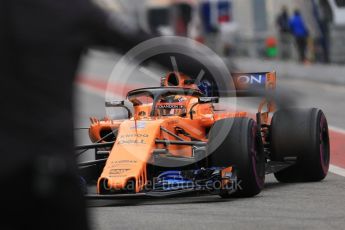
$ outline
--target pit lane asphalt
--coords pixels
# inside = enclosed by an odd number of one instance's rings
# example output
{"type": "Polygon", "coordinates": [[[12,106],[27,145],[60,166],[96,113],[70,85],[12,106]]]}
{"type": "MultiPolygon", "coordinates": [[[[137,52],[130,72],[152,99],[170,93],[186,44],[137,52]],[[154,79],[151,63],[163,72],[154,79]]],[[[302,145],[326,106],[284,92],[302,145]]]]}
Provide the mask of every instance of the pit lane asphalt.
{"type": "MultiPolygon", "coordinates": [[[[117,201],[96,201],[88,202],[91,226],[95,229],[222,229],[337,229],[344,229],[345,223],[345,178],[334,174],[330,173],[324,181],[317,183],[280,184],[271,176],[267,176],[265,188],[258,196],[251,198],[223,200],[216,196],[184,197],[154,200],[148,199],[117,201]]],[[[295,94],[299,94],[299,104],[303,105],[320,107],[324,110],[331,125],[341,128],[345,128],[343,120],[345,112],[345,87],[335,86],[298,80],[286,80],[282,78],[279,82],[295,94]]],[[[88,127],[88,116],[104,117],[104,98],[76,85],[75,103],[76,107],[76,127],[88,127]]],[[[109,61],[107,56],[97,55],[86,60],[80,71],[84,76],[101,78],[105,81],[111,72],[114,61],[109,61]]],[[[77,130],[76,135],[77,143],[87,143],[88,139],[85,130],[77,130]]],[[[91,156],[86,154],[85,159],[91,156]]]]}

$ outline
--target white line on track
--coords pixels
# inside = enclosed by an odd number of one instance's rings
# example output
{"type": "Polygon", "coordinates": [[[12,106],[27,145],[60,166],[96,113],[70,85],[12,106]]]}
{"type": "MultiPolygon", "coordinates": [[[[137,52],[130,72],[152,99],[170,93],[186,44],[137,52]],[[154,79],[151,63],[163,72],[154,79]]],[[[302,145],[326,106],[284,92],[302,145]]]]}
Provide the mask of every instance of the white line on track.
{"type": "MultiPolygon", "coordinates": [[[[103,98],[105,98],[105,92],[104,90],[81,83],[78,83],[75,85],[87,92],[103,98]]],[[[345,169],[335,165],[330,164],[329,171],[332,173],[345,177],[345,169]]],[[[345,134],[345,130],[337,127],[331,126],[328,127],[333,131],[343,134],[345,134]]],[[[246,108],[247,111],[251,113],[255,112],[257,111],[251,108],[246,108]]],[[[115,94],[111,94],[115,96],[117,95],[115,94]]]]}
{"type": "Polygon", "coordinates": [[[331,164],[329,167],[329,171],[335,174],[345,177],[345,169],[331,164]]]}

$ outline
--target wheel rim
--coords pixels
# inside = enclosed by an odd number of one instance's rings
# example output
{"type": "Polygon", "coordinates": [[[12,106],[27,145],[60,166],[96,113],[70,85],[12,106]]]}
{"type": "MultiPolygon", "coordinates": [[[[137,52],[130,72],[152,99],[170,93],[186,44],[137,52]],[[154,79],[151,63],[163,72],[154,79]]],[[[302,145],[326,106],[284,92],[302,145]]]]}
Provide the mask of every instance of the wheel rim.
{"type": "Polygon", "coordinates": [[[320,151],[320,160],[322,169],[325,175],[328,171],[330,158],[330,152],[329,148],[330,146],[329,142],[329,138],[327,122],[324,116],[322,114],[320,121],[320,131],[319,135],[320,151]]]}

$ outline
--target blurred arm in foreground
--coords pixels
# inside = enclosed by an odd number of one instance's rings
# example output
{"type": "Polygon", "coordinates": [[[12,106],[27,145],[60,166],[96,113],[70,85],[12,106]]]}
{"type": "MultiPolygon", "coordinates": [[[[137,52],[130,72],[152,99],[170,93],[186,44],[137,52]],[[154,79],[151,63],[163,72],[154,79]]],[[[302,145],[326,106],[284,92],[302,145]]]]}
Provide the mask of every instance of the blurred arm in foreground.
{"type": "Polygon", "coordinates": [[[117,18],[111,17],[87,0],[1,0],[0,5],[0,99],[1,110],[0,149],[1,156],[0,171],[0,181],[1,185],[0,200],[5,213],[0,224],[0,229],[22,229],[26,228],[39,229],[88,229],[87,216],[83,199],[76,178],[76,165],[73,147],[73,111],[72,107],[73,83],[81,55],[84,49],[92,45],[102,45],[114,47],[123,53],[139,42],[150,36],[128,26],[117,18]],[[15,222],[11,221],[13,216],[20,216],[20,221],[15,222]]]}

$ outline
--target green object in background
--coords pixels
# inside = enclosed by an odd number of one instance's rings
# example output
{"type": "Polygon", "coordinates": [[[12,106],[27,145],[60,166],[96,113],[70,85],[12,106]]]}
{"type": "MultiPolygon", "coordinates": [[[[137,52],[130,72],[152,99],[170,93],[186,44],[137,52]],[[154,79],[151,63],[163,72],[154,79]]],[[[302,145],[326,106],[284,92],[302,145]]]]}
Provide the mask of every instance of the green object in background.
{"type": "Polygon", "coordinates": [[[267,47],[266,50],[266,55],[269,57],[277,57],[278,51],[277,47],[267,47]]]}

